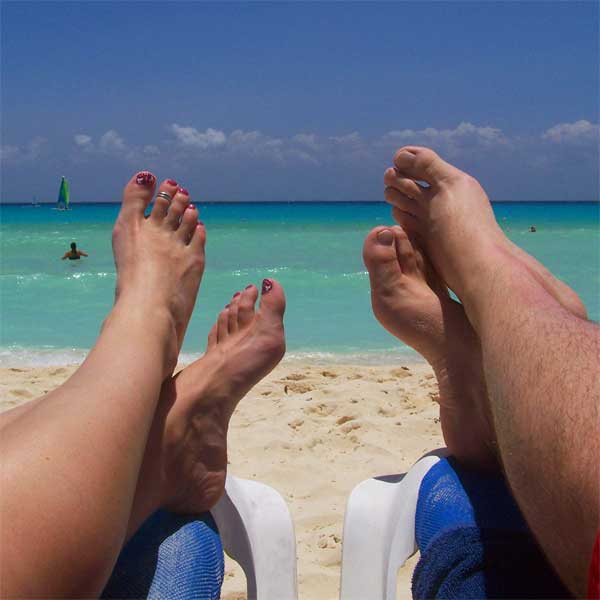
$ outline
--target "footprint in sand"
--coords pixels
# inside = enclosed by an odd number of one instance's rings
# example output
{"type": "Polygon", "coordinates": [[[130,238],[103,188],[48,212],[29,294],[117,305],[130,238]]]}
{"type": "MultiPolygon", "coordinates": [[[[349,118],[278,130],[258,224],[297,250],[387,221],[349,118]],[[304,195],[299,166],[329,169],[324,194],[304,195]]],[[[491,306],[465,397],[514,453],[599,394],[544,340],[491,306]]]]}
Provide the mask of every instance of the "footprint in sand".
{"type": "Polygon", "coordinates": [[[397,378],[403,378],[410,377],[410,371],[408,367],[401,367],[401,368],[390,370],[390,374],[397,378]]]}
{"type": "Polygon", "coordinates": [[[289,381],[297,381],[302,380],[307,378],[307,375],[299,373],[292,373],[283,378],[289,381]]]}
{"type": "Polygon", "coordinates": [[[296,430],[302,426],[304,422],[304,420],[300,418],[296,418],[288,423],[288,426],[293,429],[296,430]]]}
{"type": "Polygon", "coordinates": [[[336,420],[336,424],[341,425],[356,418],[355,416],[341,416],[336,420]]]}
{"type": "Polygon", "coordinates": [[[353,431],[361,428],[361,423],[357,421],[350,421],[341,426],[341,431],[346,434],[347,434],[353,431]]]}
{"type": "Polygon", "coordinates": [[[325,370],[321,372],[321,374],[323,377],[332,378],[337,378],[338,376],[338,374],[331,371],[325,370]]]}
{"type": "Polygon", "coordinates": [[[314,390],[313,386],[307,383],[289,383],[284,386],[285,393],[289,393],[289,392],[301,394],[314,390]]]}

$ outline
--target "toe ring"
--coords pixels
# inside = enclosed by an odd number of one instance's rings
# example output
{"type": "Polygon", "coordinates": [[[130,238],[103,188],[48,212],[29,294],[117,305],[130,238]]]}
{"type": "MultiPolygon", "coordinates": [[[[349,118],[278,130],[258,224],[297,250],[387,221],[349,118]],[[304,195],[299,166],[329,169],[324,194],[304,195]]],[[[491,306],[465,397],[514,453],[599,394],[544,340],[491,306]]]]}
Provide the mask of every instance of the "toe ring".
{"type": "Polygon", "coordinates": [[[172,198],[172,196],[168,193],[163,191],[156,193],[156,198],[163,198],[167,200],[169,202],[171,202],[172,198]]]}

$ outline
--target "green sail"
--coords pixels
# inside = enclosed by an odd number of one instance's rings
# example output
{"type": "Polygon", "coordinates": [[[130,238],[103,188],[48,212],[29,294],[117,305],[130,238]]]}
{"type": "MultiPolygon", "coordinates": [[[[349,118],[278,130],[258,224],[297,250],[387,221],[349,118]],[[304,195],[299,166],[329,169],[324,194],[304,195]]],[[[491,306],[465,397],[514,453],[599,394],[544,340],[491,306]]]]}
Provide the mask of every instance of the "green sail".
{"type": "Polygon", "coordinates": [[[70,200],[69,185],[68,180],[64,176],[61,178],[61,182],[58,197],[58,206],[62,208],[68,209],[70,200]]]}

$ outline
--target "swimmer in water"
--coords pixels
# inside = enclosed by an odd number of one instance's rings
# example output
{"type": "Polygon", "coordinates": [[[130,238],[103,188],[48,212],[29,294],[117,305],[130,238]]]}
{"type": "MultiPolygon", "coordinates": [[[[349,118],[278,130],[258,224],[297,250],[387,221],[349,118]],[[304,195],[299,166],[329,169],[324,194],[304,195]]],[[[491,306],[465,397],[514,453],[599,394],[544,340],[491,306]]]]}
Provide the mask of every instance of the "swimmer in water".
{"type": "Polygon", "coordinates": [[[77,249],[76,242],[72,242],[70,245],[71,249],[64,254],[61,260],[69,259],[70,260],[79,260],[83,256],[88,258],[88,254],[82,251],[77,249]]]}

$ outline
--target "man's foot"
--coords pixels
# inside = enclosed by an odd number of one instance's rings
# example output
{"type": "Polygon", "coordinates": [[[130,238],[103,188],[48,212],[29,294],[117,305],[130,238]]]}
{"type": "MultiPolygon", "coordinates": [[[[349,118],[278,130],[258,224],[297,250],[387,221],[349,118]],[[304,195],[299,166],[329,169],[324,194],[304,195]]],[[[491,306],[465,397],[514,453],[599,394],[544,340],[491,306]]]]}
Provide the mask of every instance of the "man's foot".
{"type": "MultiPolygon", "coordinates": [[[[273,280],[264,279],[260,307],[255,313],[254,306],[258,296],[258,289],[252,285],[234,295],[230,303],[220,314],[209,335],[206,354],[163,384],[159,405],[151,431],[136,494],[136,501],[151,498],[154,504],[180,513],[198,513],[210,509],[223,493],[227,467],[227,433],[229,421],[237,404],[254,385],[263,378],[279,363],[285,352],[283,317],[285,306],[284,292],[279,283],[273,280]]],[[[141,512],[134,503],[134,514],[141,512]]]]}
{"type": "Polygon", "coordinates": [[[475,179],[444,161],[434,151],[424,148],[408,146],[397,151],[394,158],[394,167],[387,169],[384,175],[385,197],[395,208],[393,212],[396,221],[414,234],[449,287],[463,300],[468,299],[472,290],[478,290],[492,282],[496,268],[520,271],[533,278],[555,299],[571,313],[582,318],[587,318],[585,308],[576,293],[549,273],[539,262],[509,241],[496,222],[488,197],[475,179]],[[424,181],[428,187],[419,184],[424,181]]]}
{"type": "Polygon", "coordinates": [[[198,212],[190,202],[189,194],[172,180],[167,180],[160,185],[158,192],[166,193],[173,198],[170,202],[163,197],[157,197],[149,217],[145,218],[144,214],[153,197],[157,180],[150,172],[140,172],[132,178],[125,187],[121,209],[113,230],[113,248],[117,272],[116,298],[115,307],[108,321],[119,313],[127,313],[127,319],[141,318],[147,328],[157,327],[164,342],[164,377],[169,376],[175,366],[186,328],[194,306],[205,263],[204,247],[206,235],[204,228],[198,221],[198,212]]]}
{"type": "Polygon", "coordinates": [[[376,317],[387,330],[422,354],[432,367],[438,380],[440,395],[440,418],[445,441],[450,452],[459,460],[475,468],[497,468],[494,430],[485,411],[487,393],[483,371],[479,341],[465,314],[463,307],[449,296],[446,286],[439,278],[423,255],[401,227],[377,227],[370,232],[364,243],[363,257],[370,276],[372,305],[376,317]]]}

